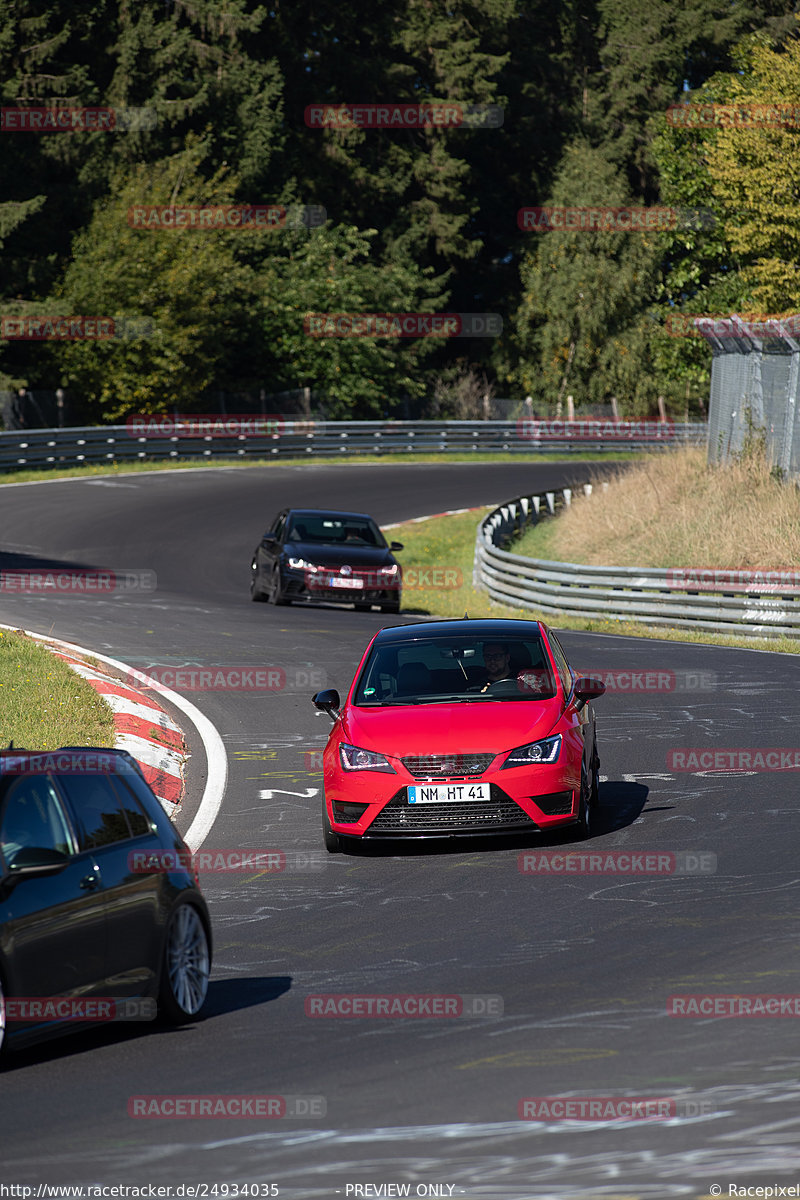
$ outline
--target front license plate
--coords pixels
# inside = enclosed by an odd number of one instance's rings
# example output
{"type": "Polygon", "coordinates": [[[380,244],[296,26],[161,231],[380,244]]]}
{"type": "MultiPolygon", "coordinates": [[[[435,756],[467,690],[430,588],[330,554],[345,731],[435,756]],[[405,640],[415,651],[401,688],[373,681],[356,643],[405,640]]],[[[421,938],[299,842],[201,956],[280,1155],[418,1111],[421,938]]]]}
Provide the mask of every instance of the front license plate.
{"type": "Polygon", "coordinates": [[[491,800],[490,785],[478,783],[466,783],[462,784],[418,785],[408,787],[408,804],[425,803],[437,803],[479,801],[486,802],[491,800]]]}
{"type": "Polygon", "coordinates": [[[358,578],[345,577],[339,576],[328,576],[328,586],[335,588],[358,589],[363,588],[363,580],[358,578]]]}

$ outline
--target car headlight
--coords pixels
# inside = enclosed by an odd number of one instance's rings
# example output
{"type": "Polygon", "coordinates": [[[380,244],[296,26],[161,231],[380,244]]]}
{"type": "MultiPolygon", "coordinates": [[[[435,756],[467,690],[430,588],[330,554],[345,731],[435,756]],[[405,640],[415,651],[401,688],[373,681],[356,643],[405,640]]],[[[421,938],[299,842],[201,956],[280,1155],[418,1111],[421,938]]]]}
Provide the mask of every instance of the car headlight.
{"type": "Polygon", "coordinates": [[[521,746],[511,751],[501,769],[520,766],[528,766],[536,764],[551,764],[558,760],[561,747],[562,735],[556,735],[551,737],[521,746]]]}
{"type": "Polygon", "coordinates": [[[349,744],[344,743],[339,746],[340,761],[344,770],[351,771],[371,771],[396,774],[396,772],[384,755],[356,747],[349,744]]]}
{"type": "Polygon", "coordinates": [[[309,572],[317,572],[319,568],[315,565],[301,558],[288,557],[288,566],[292,569],[302,569],[309,572]]]}
{"type": "Polygon", "coordinates": [[[394,576],[398,574],[399,569],[397,564],[387,567],[383,567],[379,568],[379,574],[381,575],[394,576]]]}

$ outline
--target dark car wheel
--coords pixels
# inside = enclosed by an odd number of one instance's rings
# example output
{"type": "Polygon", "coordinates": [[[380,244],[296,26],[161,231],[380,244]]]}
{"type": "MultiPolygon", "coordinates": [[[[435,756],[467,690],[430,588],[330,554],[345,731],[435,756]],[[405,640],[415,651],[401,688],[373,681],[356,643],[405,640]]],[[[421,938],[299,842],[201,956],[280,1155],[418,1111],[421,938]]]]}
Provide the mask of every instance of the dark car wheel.
{"type": "Polygon", "coordinates": [[[382,603],[379,610],[384,613],[389,613],[398,614],[400,611],[400,606],[399,602],[382,603]]]}
{"type": "Polygon", "coordinates": [[[322,814],[323,837],[326,850],[330,853],[340,853],[342,850],[342,844],[341,839],[338,834],[333,831],[331,825],[328,815],[326,802],[323,797],[322,814]]]}
{"type": "Polygon", "coordinates": [[[591,795],[592,789],[591,785],[584,769],[582,767],[579,809],[578,819],[575,825],[569,827],[570,840],[579,841],[587,840],[592,834],[592,820],[593,816],[591,795]]]}
{"type": "Polygon", "coordinates": [[[285,596],[279,568],[277,563],[272,572],[270,588],[268,599],[271,604],[278,606],[288,605],[291,601],[285,596]]]}
{"type": "Polygon", "coordinates": [[[208,937],[202,918],[195,906],[188,902],[179,904],[170,916],[165,939],[159,1000],[160,1014],[171,1023],[180,1024],[197,1018],[206,998],[210,971],[210,957],[208,937]]]}
{"type": "Polygon", "coordinates": [[[260,583],[259,574],[255,562],[251,566],[250,592],[251,600],[255,602],[263,602],[266,598],[260,583]]]}

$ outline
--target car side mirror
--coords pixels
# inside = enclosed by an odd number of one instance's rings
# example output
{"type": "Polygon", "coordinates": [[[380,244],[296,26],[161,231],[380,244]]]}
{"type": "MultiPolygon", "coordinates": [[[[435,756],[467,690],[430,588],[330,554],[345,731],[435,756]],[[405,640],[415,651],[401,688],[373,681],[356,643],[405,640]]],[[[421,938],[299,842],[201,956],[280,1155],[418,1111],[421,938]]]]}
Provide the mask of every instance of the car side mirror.
{"type": "Polygon", "coordinates": [[[589,701],[595,699],[604,694],[606,690],[605,685],[601,680],[588,677],[580,677],[575,680],[574,687],[574,693],[577,703],[576,707],[581,708],[589,701]]]}
{"type": "Polygon", "coordinates": [[[8,861],[9,874],[11,879],[56,873],[64,869],[69,864],[69,857],[61,851],[43,847],[22,847],[8,861]]]}
{"type": "Polygon", "coordinates": [[[262,539],[262,545],[269,547],[270,546],[275,544],[277,540],[275,536],[271,534],[265,534],[262,539]]]}
{"type": "Polygon", "coordinates": [[[391,541],[389,548],[391,552],[404,550],[404,544],[396,541],[391,541]]]}
{"type": "Polygon", "coordinates": [[[312,698],[313,704],[319,709],[327,713],[330,718],[334,721],[340,717],[340,697],[337,689],[326,689],[315,694],[312,698]]]}

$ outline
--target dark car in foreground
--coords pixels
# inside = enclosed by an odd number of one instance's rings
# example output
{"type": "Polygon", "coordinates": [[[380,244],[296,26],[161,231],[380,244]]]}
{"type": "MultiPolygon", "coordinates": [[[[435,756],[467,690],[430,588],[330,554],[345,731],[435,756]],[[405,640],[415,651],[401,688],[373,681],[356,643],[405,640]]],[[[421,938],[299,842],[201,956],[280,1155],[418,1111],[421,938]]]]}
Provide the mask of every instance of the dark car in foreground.
{"type": "Polygon", "coordinates": [[[296,600],[322,600],[338,603],[353,603],[356,609],[365,611],[377,604],[384,613],[398,613],[401,604],[402,572],[392,552],[404,549],[399,541],[388,544],[374,520],[366,514],[328,510],[284,509],[277,515],[252,555],[250,588],[252,600],[284,605],[296,600]]]}
{"type": "Polygon", "coordinates": [[[554,632],[538,620],[466,619],[381,629],[368,645],[343,704],[334,689],[315,694],[313,702],[335,720],[323,757],[323,831],[326,848],[333,853],[359,840],[523,833],[571,827],[578,838],[588,837],[598,798],[599,761],[591,700],[604,693],[604,683],[575,675],[554,632]]]}
{"type": "Polygon", "coordinates": [[[211,959],[211,928],[208,910],[183,841],[146,782],[135,759],[124,750],[72,747],[46,752],[0,751],[0,1049],[83,1028],[94,1020],[151,1019],[157,1014],[173,1024],[197,1018],[206,998],[211,959]]]}

